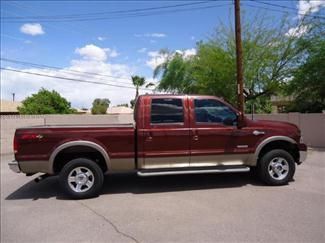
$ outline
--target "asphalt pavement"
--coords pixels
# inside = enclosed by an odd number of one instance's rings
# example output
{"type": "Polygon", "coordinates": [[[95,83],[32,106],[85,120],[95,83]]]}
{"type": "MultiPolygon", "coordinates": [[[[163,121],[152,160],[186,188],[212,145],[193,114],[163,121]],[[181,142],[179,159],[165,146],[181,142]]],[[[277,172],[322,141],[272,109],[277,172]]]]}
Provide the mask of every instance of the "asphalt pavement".
{"type": "Polygon", "coordinates": [[[6,163],[14,157],[10,155],[1,156],[1,242],[325,242],[325,150],[313,149],[308,151],[308,160],[297,168],[294,180],[287,185],[278,187],[265,186],[248,173],[232,174],[187,175],[141,178],[131,174],[123,175],[106,176],[102,194],[96,198],[85,200],[70,200],[65,197],[60,188],[57,177],[50,177],[36,184],[33,179],[37,176],[30,177],[10,171],[6,163]]]}

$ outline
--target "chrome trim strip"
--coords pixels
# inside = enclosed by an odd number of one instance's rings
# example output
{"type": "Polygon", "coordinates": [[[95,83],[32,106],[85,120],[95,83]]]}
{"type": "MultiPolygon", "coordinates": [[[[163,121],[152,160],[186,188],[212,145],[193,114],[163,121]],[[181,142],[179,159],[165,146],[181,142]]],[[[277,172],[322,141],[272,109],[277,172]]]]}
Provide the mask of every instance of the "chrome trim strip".
{"type": "Polygon", "coordinates": [[[89,141],[81,140],[77,140],[79,141],[73,141],[67,142],[61,145],[54,150],[51,155],[49,161],[49,169],[50,173],[53,173],[53,165],[55,158],[59,152],[60,152],[64,149],[74,146],[87,146],[93,148],[97,150],[101,153],[105,160],[108,170],[112,169],[111,168],[110,158],[109,158],[108,154],[104,148],[96,143],[89,141]]]}
{"type": "Polygon", "coordinates": [[[305,161],[307,157],[307,151],[299,151],[299,159],[300,157],[299,162],[301,163],[305,161]]]}
{"type": "Polygon", "coordinates": [[[11,170],[16,173],[20,173],[21,171],[19,167],[19,166],[18,162],[14,160],[15,161],[8,162],[8,165],[11,170]]]}
{"type": "Polygon", "coordinates": [[[146,172],[138,171],[137,174],[138,175],[143,177],[148,176],[155,176],[170,175],[189,174],[197,174],[216,173],[226,173],[243,172],[247,172],[251,169],[249,167],[246,167],[242,168],[236,168],[220,169],[216,169],[198,170],[189,170],[171,171],[153,172],[146,172]]]}

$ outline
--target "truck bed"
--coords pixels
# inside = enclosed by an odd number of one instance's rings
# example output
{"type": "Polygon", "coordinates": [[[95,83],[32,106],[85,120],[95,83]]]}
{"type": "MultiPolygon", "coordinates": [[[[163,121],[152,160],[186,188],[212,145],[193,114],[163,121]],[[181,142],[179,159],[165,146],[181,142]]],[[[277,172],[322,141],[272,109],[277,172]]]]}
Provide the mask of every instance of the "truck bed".
{"type": "Polygon", "coordinates": [[[32,126],[17,129],[15,136],[16,141],[19,145],[19,149],[14,158],[19,161],[40,161],[38,160],[48,161],[53,151],[61,145],[69,142],[78,141],[85,141],[92,142],[99,145],[107,151],[110,160],[114,162],[114,159],[130,159],[134,162],[135,152],[135,131],[134,126],[131,122],[126,124],[86,125],[54,125],[32,126]]]}

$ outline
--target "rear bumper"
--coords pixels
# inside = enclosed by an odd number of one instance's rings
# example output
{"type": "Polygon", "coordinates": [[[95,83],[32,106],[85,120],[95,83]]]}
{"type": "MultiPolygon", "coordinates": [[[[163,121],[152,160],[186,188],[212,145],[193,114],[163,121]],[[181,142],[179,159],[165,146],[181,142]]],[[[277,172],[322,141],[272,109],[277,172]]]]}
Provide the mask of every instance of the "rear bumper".
{"type": "Polygon", "coordinates": [[[19,166],[18,161],[14,161],[16,160],[13,161],[8,163],[9,168],[16,173],[20,173],[21,171],[19,166]]]}

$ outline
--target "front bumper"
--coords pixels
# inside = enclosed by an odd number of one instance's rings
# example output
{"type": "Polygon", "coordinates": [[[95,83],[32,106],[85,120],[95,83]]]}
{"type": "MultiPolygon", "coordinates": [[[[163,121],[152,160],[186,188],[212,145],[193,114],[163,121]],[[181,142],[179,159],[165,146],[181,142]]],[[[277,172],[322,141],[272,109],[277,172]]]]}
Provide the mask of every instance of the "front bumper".
{"type": "Polygon", "coordinates": [[[10,169],[15,172],[18,173],[20,173],[21,172],[18,162],[14,160],[14,161],[8,163],[10,169]]]}
{"type": "Polygon", "coordinates": [[[300,164],[306,160],[307,156],[307,146],[304,144],[302,143],[298,145],[299,149],[299,160],[298,164],[300,164]]]}
{"type": "Polygon", "coordinates": [[[299,164],[300,164],[306,160],[307,156],[307,151],[299,151],[299,156],[300,160],[299,158],[299,164]]]}

